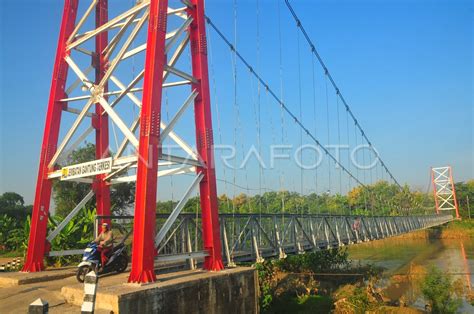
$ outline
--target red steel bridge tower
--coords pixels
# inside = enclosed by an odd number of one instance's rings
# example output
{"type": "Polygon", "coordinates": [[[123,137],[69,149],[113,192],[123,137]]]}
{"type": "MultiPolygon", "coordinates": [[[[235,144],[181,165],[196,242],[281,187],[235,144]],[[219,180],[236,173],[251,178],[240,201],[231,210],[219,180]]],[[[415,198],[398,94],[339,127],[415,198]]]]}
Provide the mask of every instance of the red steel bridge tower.
{"type": "Polygon", "coordinates": [[[445,167],[435,167],[431,168],[431,175],[433,186],[434,195],[436,207],[436,210],[438,214],[442,211],[450,211],[455,210],[457,219],[460,218],[454,183],[453,178],[452,169],[449,165],[445,167]]]}
{"type": "Polygon", "coordinates": [[[154,264],[155,250],[195,189],[199,186],[202,222],[203,246],[206,253],[204,268],[208,270],[223,270],[219,225],[210,101],[204,5],[204,0],[183,0],[176,9],[169,6],[168,0],[139,0],[124,8],[114,1],[109,4],[107,0],[65,0],[47,111],[26,261],[22,271],[33,272],[44,270],[43,256],[50,254],[50,243],[66,224],[95,195],[98,215],[110,215],[110,187],[121,182],[136,182],[132,253],[132,268],[129,282],[155,282],[154,264]],[[48,232],[48,218],[53,180],[62,180],[90,184],[90,191],[57,228],[48,232]],[[180,174],[195,174],[192,182],[161,229],[155,231],[155,218],[158,177],[180,174]],[[95,139],[95,160],[73,165],[65,164],[68,154],[89,138],[95,139]],[[194,107],[194,125],[186,128],[195,131],[195,148],[177,133],[176,126],[191,103],[194,107]],[[174,100],[179,101],[176,113],[165,124],[162,120],[162,101],[164,88],[176,91],[174,100]],[[113,153],[109,146],[109,124],[116,125],[124,139],[113,153]],[[163,152],[162,143],[166,138],[182,150],[182,155],[163,152]],[[130,106],[139,113],[135,118],[131,114],[130,106]],[[123,77],[134,77],[127,83],[123,83],[123,77]]]}

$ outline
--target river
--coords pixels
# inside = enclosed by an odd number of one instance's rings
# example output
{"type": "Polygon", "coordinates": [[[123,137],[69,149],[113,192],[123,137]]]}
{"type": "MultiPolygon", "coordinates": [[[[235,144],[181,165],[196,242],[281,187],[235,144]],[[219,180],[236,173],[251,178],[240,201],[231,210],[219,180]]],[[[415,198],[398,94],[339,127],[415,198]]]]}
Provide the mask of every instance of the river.
{"type": "MultiPolygon", "coordinates": [[[[472,293],[474,280],[474,239],[419,239],[393,238],[350,246],[348,250],[350,259],[356,262],[371,263],[385,268],[380,285],[389,299],[396,300],[402,299],[407,304],[416,308],[423,309],[425,304],[418,289],[420,273],[433,265],[452,275],[453,281],[457,281],[458,286],[463,286],[464,291],[472,293]]],[[[460,311],[464,313],[474,313],[474,307],[464,300],[460,311]]]]}

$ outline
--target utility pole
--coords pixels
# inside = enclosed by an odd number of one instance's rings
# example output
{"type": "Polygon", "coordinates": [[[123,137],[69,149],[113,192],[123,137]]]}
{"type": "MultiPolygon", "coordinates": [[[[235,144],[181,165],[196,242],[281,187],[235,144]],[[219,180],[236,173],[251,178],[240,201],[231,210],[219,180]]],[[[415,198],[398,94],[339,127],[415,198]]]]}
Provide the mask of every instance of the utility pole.
{"type": "Polygon", "coordinates": [[[468,216],[470,220],[471,218],[470,208],[469,201],[469,197],[467,194],[466,199],[468,211],[468,216]]]}

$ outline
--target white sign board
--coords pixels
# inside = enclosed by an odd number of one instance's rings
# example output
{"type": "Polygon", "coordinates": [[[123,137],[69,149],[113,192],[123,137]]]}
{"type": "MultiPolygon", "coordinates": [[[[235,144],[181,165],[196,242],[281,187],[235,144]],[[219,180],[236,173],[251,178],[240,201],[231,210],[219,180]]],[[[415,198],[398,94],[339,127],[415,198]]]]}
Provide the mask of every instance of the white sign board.
{"type": "Polygon", "coordinates": [[[63,167],[61,170],[61,180],[68,180],[76,178],[86,177],[93,176],[99,174],[107,173],[111,172],[112,168],[112,157],[107,158],[84,163],[63,167]]]}

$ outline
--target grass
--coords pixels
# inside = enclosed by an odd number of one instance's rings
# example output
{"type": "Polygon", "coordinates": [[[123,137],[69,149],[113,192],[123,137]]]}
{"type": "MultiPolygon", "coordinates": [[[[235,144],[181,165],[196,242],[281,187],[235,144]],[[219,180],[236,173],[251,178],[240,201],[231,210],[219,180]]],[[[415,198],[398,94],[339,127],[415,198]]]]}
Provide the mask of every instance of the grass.
{"type": "Polygon", "coordinates": [[[450,223],[449,222],[448,228],[453,228],[470,229],[474,229],[474,219],[463,219],[461,220],[456,220],[450,223]]]}
{"type": "Polygon", "coordinates": [[[444,238],[466,238],[464,237],[474,238],[474,219],[464,219],[462,220],[456,220],[451,222],[445,227],[443,227],[441,237],[444,238]]]}
{"type": "Polygon", "coordinates": [[[11,251],[9,252],[0,252],[0,257],[3,258],[9,258],[22,257],[24,256],[24,252],[22,251],[11,251]]]}

